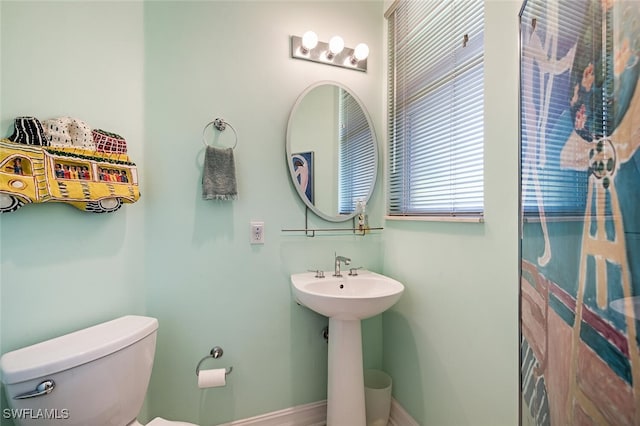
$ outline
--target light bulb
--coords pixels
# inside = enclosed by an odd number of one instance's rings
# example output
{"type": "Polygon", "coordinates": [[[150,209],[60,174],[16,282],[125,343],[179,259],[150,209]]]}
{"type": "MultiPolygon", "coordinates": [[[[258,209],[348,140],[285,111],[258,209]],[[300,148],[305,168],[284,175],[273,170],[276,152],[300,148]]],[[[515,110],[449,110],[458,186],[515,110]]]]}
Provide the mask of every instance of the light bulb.
{"type": "Polygon", "coordinates": [[[330,59],[335,55],[341,53],[344,48],[344,40],[339,36],[335,36],[330,39],[329,44],[329,49],[330,53],[326,56],[330,59]]]}
{"type": "Polygon", "coordinates": [[[318,37],[316,33],[312,31],[308,31],[303,34],[302,39],[302,51],[303,53],[307,53],[310,49],[312,49],[316,47],[318,43],[318,37]]]}
{"type": "Polygon", "coordinates": [[[355,62],[363,60],[367,58],[369,54],[369,50],[368,46],[364,43],[360,43],[355,47],[352,62],[356,63],[355,62]]]}

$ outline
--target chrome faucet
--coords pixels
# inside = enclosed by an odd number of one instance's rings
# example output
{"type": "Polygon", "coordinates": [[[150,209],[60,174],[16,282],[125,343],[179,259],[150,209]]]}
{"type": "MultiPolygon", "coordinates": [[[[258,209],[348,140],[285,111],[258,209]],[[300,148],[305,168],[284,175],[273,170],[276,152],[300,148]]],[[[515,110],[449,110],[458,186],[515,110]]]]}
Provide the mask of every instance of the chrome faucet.
{"type": "Polygon", "coordinates": [[[351,259],[346,257],[342,256],[335,255],[335,269],[334,276],[336,277],[340,277],[342,276],[340,268],[340,263],[342,262],[346,265],[350,265],[351,259]]]}

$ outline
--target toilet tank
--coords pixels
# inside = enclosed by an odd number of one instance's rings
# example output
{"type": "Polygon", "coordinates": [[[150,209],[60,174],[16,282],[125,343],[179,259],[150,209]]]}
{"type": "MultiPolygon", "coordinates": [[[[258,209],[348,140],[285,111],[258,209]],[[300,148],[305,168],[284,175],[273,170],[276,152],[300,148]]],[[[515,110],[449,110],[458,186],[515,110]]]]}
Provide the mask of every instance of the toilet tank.
{"type": "Polygon", "coordinates": [[[143,316],[126,316],[4,354],[0,360],[0,371],[10,408],[3,410],[3,417],[12,417],[17,425],[35,425],[66,426],[77,425],[124,426],[134,421],[141,410],[151,373],[154,357],[158,324],[157,319],[143,316]],[[52,380],[56,385],[50,393],[25,399],[15,399],[20,395],[34,391],[42,381],[52,380]]]}

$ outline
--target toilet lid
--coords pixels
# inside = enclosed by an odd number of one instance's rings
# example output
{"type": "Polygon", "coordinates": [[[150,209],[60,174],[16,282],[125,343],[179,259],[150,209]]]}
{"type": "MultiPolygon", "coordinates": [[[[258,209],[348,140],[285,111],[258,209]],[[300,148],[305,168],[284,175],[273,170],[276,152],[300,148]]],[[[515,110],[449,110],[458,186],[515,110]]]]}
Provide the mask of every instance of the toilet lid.
{"type": "Polygon", "coordinates": [[[194,424],[186,422],[176,421],[172,421],[168,420],[158,417],[156,417],[150,422],[145,426],[198,426],[194,424]]]}

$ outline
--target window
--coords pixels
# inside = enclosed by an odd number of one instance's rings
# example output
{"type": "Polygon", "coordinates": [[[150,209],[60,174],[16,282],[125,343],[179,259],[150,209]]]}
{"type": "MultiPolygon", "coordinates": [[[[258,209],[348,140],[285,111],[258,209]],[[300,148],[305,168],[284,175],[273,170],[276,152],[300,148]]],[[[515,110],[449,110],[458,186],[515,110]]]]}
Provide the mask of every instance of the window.
{"type": "Polygon", "coordinates": [[[389,36],[388,126],[389,132],[389,190],[388,209],[391,216],[441,216],[482,218],[484,209],[483,180],[484,96],[483,80],[484,20],[483,1],[473,0],[419,1],[398,1],[387,12],[389,36]]]}

